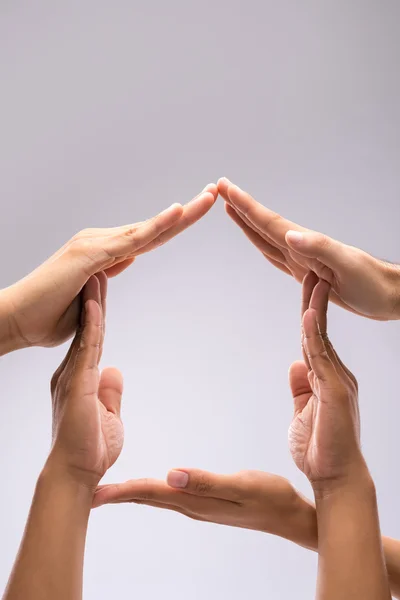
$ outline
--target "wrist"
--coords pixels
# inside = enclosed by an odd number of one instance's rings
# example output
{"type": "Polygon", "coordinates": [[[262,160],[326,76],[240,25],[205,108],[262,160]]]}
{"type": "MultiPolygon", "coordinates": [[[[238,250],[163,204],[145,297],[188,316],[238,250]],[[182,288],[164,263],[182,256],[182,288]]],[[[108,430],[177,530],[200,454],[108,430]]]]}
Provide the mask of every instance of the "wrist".
{"type": "Polygon", "coordinates": [[[27,346],[19,332],[14,315],[14,307],[8,289],[0,290],[0,356],[1,356],[16,350],[21,349],[27,346]]]}
{"type": "Polygon", "coordinates": [[[96,484],[90,485],[76,477],[70,470],[59,465],[52,461],[51,456],[47,461],[38,479],[37,488],[43,490],[61,492],[65,498],[71,500],[79,508],[90,511],[92,504],[94,495],[96,488],[96,484]]]}
{"type": "Polygon", "coordinates": [[[386,291],[388,298],[387,320],[400,320],[400,265],[386,264],[384,264],[385,273],[386,291]]]}
{"type": "Polygon", "coordinates": [[[342,499],[346,497],[356,497],[359,495],[366,497],[371,497],[375,496],[375,486],[372,478],[366,465],[365,464],[360,467],[350,471],[345,475],[341,477],[328,480],[313,481],[312,486],[317,507],[321,503],[338,499],[342,499]]]}

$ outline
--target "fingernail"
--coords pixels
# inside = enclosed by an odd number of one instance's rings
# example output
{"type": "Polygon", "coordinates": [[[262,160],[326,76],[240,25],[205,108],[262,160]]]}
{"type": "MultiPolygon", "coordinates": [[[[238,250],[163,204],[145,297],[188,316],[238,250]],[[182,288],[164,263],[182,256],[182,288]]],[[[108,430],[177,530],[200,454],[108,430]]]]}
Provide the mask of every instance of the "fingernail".
{"type": "Polygon", "coordinates": [[[201,193],[207,192],[209,187],[215,185],[211,183],[210,183],[206,185],[203,189],[201,193]]]}
{"type": "Polygon", "coordinates": [[[291,230],[286,233],[286,237],[287,241],[288,241],[295,244],[300,244],[303,240],[304,238],[303,233],[297,231],[293,231],[291,230]]]}
{"type": "Polygon", "coordinates": [[[184,488],[187,486],[189,479],[189,475],[183,471],[173,470],[168,473],[167,478],[167,483],[170,487],[177,488],[184,488]]]}
{"type": "Polygon", "coordinates": [[[219,181],[223,181],[224,183],[228,185],[232,185],[232,183],[227,177],[223,176],[224,177],[221,177],[219,181]]]}

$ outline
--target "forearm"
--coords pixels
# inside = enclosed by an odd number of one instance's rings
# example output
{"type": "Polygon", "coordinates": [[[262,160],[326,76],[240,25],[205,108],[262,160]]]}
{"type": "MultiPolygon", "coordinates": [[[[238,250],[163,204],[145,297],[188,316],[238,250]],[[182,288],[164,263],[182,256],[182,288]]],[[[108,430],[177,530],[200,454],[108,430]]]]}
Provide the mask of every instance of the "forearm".
{"type": "Polygon", "coordinates": [[[387,537],[383,537],[382,540],[389,580],[392,595],[396,598],[400,598],[400,541],[387,537]]]}
{"type": "Polygon", "coordinates": [[[318,528],[318,548],[319,560],[317,594],[318,600],[359,600],[387,600],[391,598],[386,567],[382,547],[375,490],[373,483],[368,475],[358,481],[349,483],[344,487],[328,493],[320,493],[316,495],[316,505],[318,528]]]}
{"type": "Polygon", "coordinates": [[[82,595],[83,561],[87,527],[93,495],[90,490],[73,482],[60,474],[52,472],[50,468],[46,467],[39,478],[23,539],[3,600],[55,600],[80,600],[82,595]]]}

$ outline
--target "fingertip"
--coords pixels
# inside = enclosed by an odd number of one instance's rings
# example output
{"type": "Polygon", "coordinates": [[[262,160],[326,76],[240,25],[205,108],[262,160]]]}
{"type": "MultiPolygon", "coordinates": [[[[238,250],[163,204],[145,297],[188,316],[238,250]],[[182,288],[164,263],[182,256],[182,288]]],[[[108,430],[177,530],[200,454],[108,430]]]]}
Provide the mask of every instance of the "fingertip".
{"type": "Polygon", "coordinates": [[[311,333],[313,329],[317,324],[317,313],[315,309],[313,308],[309,308],[304,312],[303,319],[303,326],[305,333],[311,333]]]}
{"type": "Polygon", "coordinates": [[[91,275],[87,281],[83,289],[83,299],[85,303],[89,299],[98,299],[100,295],[100,283],[99,279],[97,275],[91,275]]]}
{"type": "Polygon", "coordinates": [[[201,209],[201,214],[204,215],[210,210],[215,203],[217,196],[214,196],[212,192],[208,191],[202,193],[192,200],[189,204],[193,204],[198,205],[201,209]]]}
{"type": "Polygon", "coordinates": [[[208,192],[212,194],[215,199],[217,198],[218,194],[218,188],[216,184],[214,183],[210,183],[206,185],[202,191],[202,193],[208,192]]]}
{"type": "Polygon", "coordinates": [[[92,321],[97,325],[101,325],[101,308],[99,304],[96,300],[90,298],[85,302],[84,307],[84,323],[85,325],[92,321]]]}
{"type": "Polygon", "coordinates": [[[173,203],[169,208],[168,210],[170,214],[175,215],[176,215],[178,219],[181,215],[183,211],[183,207],[182,204],[178,203],[173,203]]]}
{"type": "Polygon", "coordinates": [[[228,200],[228,189],[231,184],[230,180],[225,177],[223,177],[218,180],[217,185],[219,194],[226,200],[228,200]]]}
{"type": "Polygon", "coordinates": [[[228,186],[227,187],[227,191],[228,201],[232,202],[233,204],[235,201],[235,199],[240,198],[244,193],[244,191],[238,186],[237,185],[230,182],[228,186]]]}
{"type": "Polygon", "coordinates": [[[119,392],[122,396],[123,392],[124,379],[122,372],[118,368],[114,367],[107,367],[102,370],[101,385],[104,387],[112,388],[119,392]]]}
{"type": "Polygon", "coordinates": [[[223,188],[229,187],[232,183],[227,177],[223,176],[224,177],[219,178],[217,182],[218,189],[223,188]]]}

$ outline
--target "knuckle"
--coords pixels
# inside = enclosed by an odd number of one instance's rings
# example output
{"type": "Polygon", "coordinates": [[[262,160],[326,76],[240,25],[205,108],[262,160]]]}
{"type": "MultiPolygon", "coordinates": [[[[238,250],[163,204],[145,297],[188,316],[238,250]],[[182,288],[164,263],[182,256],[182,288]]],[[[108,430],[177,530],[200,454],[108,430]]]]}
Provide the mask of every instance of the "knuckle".
{"type": "Polygon", "coordinates": [[[270,230],[273,224],[276,224],[281,218],[281,216],[277,213],[271,213],[269,216],[267,221],[266,222],[266,231],[270,230]]]}
{"type": "Polygon", "coordinates": [[[200,495],[204,495],[208,494],[212,491],[213,487],[213,486],[209,480],[206,475],[199,475],[196,479],[193,486],[196,493],[200,495]]]}
{"type": "Polygon", "coordinates": [[[140,242],[138,234],[140,227],[142,227],[146,224],[137,225],[139,224],[135,224],[130,226],[124,231],[120,234],[122,238],[128,240],[131,248],[131,252],[135,252],[140,246],[140,242]]]}
{"type": "Polygon", "coordinates": [[[321,360],[325,361],[329,360],[328,354],[326,350],[324,349],[318,349],[320,350],[312,351],[308,351],[307,355],[310,360],[320,359],[321,360]]]}
{"type": "Polygon", "coordinates": [[[79,231],[72,237],[70,241],[72,242],[80,240],[86,237],[90,234],[90,229],[86,228],[84,229],[79,231]]]}
{"type": "Polygon", "coordinates": [[[316,241],[317,244],[320,249],[325,250],[329,249],[331,245],[331,241],[329,237],[323,234],[318,234],[316,241]]]}
{"type": "Polygon", "coordinates": [[[141,504],[154,499],[155,495],[151,489],[149,481],[146,477],[138,481],[142,489],[135,493],[135,498],[134,498],[136,503],[141,504]]]}

